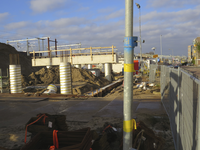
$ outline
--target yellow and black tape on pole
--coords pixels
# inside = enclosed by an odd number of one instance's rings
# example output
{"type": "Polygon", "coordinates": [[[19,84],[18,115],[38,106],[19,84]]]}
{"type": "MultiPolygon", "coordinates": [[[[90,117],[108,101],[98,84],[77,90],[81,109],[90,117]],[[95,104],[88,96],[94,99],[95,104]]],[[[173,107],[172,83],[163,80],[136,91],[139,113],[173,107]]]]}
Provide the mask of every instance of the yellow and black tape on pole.
{"type": "Polygon", "coordinates": [[[132,120],[123,121],[123,131],[126,132],[131,132],[134,128],[136,130],[137,129],[136,124],[136,123],[135,119],[130,119],[132,120]]]}
{"type": "Polygon", "coordinates": [[[124,64],[124,72],[135,72],[134,67],[134,63],[130,64],[124,64]]]}

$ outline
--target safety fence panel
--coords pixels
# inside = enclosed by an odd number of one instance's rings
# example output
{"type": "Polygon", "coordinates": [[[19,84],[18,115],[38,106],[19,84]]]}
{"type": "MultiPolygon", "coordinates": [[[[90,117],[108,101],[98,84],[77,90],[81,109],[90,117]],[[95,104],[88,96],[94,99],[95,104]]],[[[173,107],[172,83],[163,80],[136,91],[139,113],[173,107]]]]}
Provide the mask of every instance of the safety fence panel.
{"type": "Polygon", "coordinates": [[[192,150],[196,150],[198,149],[197,145],[198,129],[199,128],[198,125],[199,118],[198,111],[198,97],[199,91],[198,93],[199,85],[199,80],[194,80],[195,78],[182,70],[180,72],[180,76],[179,80],[180,84],[180,91],[179,95],[180,99],[179,105],[180,107],[179,111],[180,113],[180,130],[179,128],[180,134],[180,140],[179,146],[180,144],[180,149],[186,150],[190,149],[192,150]]]}
{"type": "Polygon", "coordinates": [[[157,67],[159,65],[155,64],[151,64],[150,67],[149,78],[149,82],[155,82],[156,77],[156,73],[157,67]]]}
{"type": "Polygon", "coordinates": [[[161,81],[160,79],[161,87],[161,97],[163,105],[165,108],[170,120],[170,123],[176,150],[198,150],[199,148],[198,141],[198,134],[200,133],[198,130],[200,127],[198,114],[199,110],[198,106],[199,106],[198,100],[199,96],[199,85],[200,81],[186,72],[182,69],[176,69],[170,68],[166,66],[162,66],[161,69],[161,81]]]}

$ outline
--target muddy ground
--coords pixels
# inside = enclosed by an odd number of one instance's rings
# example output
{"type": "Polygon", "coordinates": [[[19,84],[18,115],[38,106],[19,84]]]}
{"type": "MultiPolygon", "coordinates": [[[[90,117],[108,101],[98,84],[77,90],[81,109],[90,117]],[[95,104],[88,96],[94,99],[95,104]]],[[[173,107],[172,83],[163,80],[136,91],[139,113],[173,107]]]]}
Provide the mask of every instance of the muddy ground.
{"type": "MultiPolygon", "coordinates": [[[[175,150],[173,142],[173,139],[170,127],[170,123],[168,117],[166,113],[159,113],[159,111],[156,115],[147,111],[143,110],[142,112],[135,114],[136,120],[138,122],[143,121],[147,127],[153,131],[157,139],[158,138],[160,142],[161,140],[162,145],[162,149],[159,150],[175,150]]],[[[116,141],[109,144],[109,148],[112,150],[119,150],[122,143],[122,135],[123,119],[118,117],[114,118],[98,117],[94,117],[88,122],[78,122],[68,121],[66,122],[68,126],[69,131],[72,131],[86,127],[90,127],[93,131],[94,130],[100,135],[105,127],[109,124],[118,129],[118,137],[116,141]]],[[[19,149],[23,144],[24,146],[23,140],[24,142],[24,132],[25,134],[24,126],[14,126],[10,128],[1,128],[0,131],[0,147],[3,147],[9,149],[19,149]],[[8,134],[11,133],[13,134],[8,134]]],[[[146,90],[138,89],[136,85],[141,83],[136,83],[134,84],[133,93],[133,98],[135,99],[139,98],[145,100],[150,100],[146,97],[150,95],[151,95],[155,97],[155,99],[159,99],[161,95],[160,96],[159,89],[159,85],[156,85],[152,87],[147,87],[148,89],[146,90]]],[[[107,97],[119,97],[123,98],[123,87],[122,85],[118,87],[117,87],[105,96],[107,97]]],[[[28,133],[28,140],[30,140],[31,135],[32,134],[28,133]]]]}

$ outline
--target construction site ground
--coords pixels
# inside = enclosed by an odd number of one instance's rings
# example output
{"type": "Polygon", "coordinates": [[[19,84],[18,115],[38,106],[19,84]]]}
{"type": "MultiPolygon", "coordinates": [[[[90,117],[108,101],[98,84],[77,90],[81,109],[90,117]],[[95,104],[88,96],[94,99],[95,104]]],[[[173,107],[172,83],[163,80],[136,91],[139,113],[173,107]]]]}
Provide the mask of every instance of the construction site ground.
{"type": "MultiPolygon", "coordinates": [[[[123,125],[123,86],[121,85],[113,90],[104,97],[82,97],[72,98],[54,97],[50,98],[46,97],[9,97],[0,95],[0,149],[2,147],[8,149],[20,149],[24,145],[25,129],[25,125],[31,117],[33,117],[40,113],[57,114],[61,114],[66,115],[66,121],[70,131],[74,130],[79,129],[86,127],[90,127],[92,130],[101,131],[105,123],[109,123],[118,129],[122,131],[123,125]]],[[[137,122],[142,121],[150,128],[155,132],[157,136],[158,136],[164,140],[163,150],[173,150],[174,148],[173,140],[170,128],[170,125],[168,117],[161,102],[161,96],[159,92],[152,92],[143,91],[134,86],[133,93],[133,118],[135,118],[137,122]]],[[[120,141],[114,143],[111,147],[113,149],[119,149],[120,141]]],[[[30,140],[31,136],[28,132],[28,140],[30,140]]]]}

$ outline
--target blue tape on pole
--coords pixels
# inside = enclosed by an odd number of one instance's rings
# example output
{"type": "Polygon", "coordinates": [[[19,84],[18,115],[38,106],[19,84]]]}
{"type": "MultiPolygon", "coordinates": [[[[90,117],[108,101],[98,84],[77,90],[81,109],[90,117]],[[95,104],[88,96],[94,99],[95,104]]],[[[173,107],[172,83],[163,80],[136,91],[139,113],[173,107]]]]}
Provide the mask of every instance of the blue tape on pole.
{"type": "Polygon", "coordinates": [[[134,36],[135,37],[124,37],[124,47],[133,47],[133,49],[136,45],[137,46],[138,37],[134,36]]]}
{"type": "Polygon", "coordinates": [[[124,37],[124,47],[133,47],[133,37],[124,37]]]}
{"type": "Polygon", "coordinates": [[[124,37],[124,52],[127,53],[125,52],[130,53],[132,51],[135,46],[137,46],[137,43],[138,37],[124,37]]]}

